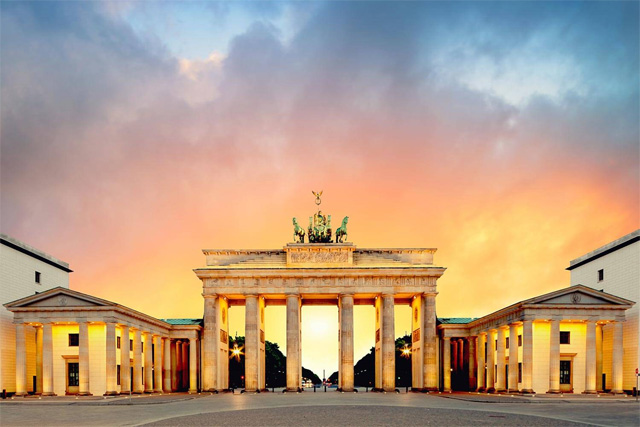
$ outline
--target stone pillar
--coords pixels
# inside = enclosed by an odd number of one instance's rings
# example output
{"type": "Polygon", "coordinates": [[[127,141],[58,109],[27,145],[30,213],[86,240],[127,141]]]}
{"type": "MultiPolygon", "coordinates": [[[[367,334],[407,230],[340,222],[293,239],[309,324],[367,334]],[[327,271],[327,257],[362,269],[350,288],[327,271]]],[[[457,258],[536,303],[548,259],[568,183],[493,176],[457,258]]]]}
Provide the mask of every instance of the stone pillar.
{"type": "Polygon", "coordinates": [[[351,392],[354,388],[354,367],[353,330],[354,326],[353,319],[353,303],[354,305],[353,295],[344,294],[340,296],[340,383],[341,390],[351,392]]]}
{"type": "Polygon", "coordinates": [[[557,318],[550,321],[550,345],[549,368],[549,389],[547,393],[560,393],[560,337],[559,328],[560,322],[557,318]]]}
{"type": "Polygon", "coordinates": [[[464,354],[465,340],[466,339],[462,338],[458,340],[458,369],[461,371],[465,370],[464,369],[464,354]]]}
{"type": "Polygon", "coordinates": [[[134,363],[133,370],[133,393],[139,394],[144,392],[143,380],[142,375],[142,346],[141,333],[140,329],[134,329],[133,350],[133,359],[134,363]]]}
{"type": "Polygon", "coordinates": [[[623,324],[620,320],[613,323],[612,363],[612,387],[611,394],[620,394],[624,393],[623,388],[623,324]]]}
{"type": "Polygon", "coordinates": [[[43,360],[42,356],[43,338],[43,329],[41,325],[36,328],[36,388],[35,392],[38,394],[42,394],[43,388],[42,371],[43,367],[42,366],[43,360]]]}
{"type": "Polygon", "coordinates": [[[190,338],[189,341],[189,393],[197,393],[197,344],[195,338],[190,338]]]}
{"type": "Polygon", "coordinates": [[[469,391],[477,389],[476,371],[477,373],[476,360],[476,337],[468,337],[468,350],[469,360],[468,367],[469,387],[469,391]]]}
{"type": "Polygon", "coordinates": [[[153,361],[152,338],[150,332],[144,332],[144,393],[153,393],[153,361]]]}
{"type": "MultiPolygon", "coordinates": [[[[255,392],[259,390],[259,326],[258,322],[259,320],[258,295],[246,295],[245,300],[245,390],[248,392],[255,392]]],[[[289,357],[289,352],[287,349],[287,360],[289,357]]]]}
{"type": "Polygon", "coordinates": [[[181,340],[177,340],[172,343],[172,389],[175,391],[180,391],[181,387],[181,371],[180,373],[181,365],[181,340]]]}
{"type": "Polygon", "coordinates": [[[518,368],[519,364],[518,353],[518,334],[517,332],[518,328],[518,324],[509,324],[509,360],[508,391],[512,393],[517,393],[519,389],[518,388],[518,368]]]}
{"type": "Polygon", "coordinates": [[[523,365],[522,386],[522,393],[535,393],[532,388],[533,374],[533,324],[532,320],[523,320],[523,330],[522,334],[523,338],[523,348],[522,350],[523,358],[522,367],[523,365]]]}
{"type": "Polygon", "coordinates": [[[495,369],[495,347],[494,334],[492,331],[488,331],[487,336],[487,364],[486,368],[487,372],[486,389],[487,392],[495,392],[495,375],[494,377],[495,369]]]}
{"type": "Polygon", "coordinates": [[[483,391],[486,389],[485,378],[485,352],[486,334],[481,332],[478,336],[478,344],[476,349],[477,357],[477,391],[483,391]]]}
{"type": "Polygon", "coordinates": [[[301,386],[301,380],[300,375],[301,369],[300,352],[301,348],[300,335],[300,298],[298,294],[289,294],[286,296],[287,318],[287,348],[286,371],[286,388],[290,391],[297,391],[301,386]]]}
{"type": "Polygon", "coordinates": [[[604,391],[604,388],[602,386],[603,362],[603,334],[602,325],[597,324],[596,329],[596,389],[599,391],[604,391]]]}
{"type": "Polygon", "coordinates": [[[103,395],[117,395],[117,350],[116,345],[117,341],[116,336],[116,323],[112,322],[106,322],[106,339],[105,346],[106,354],[105,358],[106,362],[106,391],[103,395]]]}
{"type": "Polygon", "coordinates": [[[202,387],[204,391],[215,391],[217,388],[217,369],[218,347],[219,333],[216,320],[218,315],[218,297],[215,293],[210,295],[203,295],[204,299],[204,326],[202,348],[202,387]]]}
{"type": "Polygon", "coordinates": [[[597,379],[596,376],[596,325],[595,321],[589,319],[586,323],[586,334],[585,357],[585,389],[583,393],[588,394],[592,394],[597,393],[596,384],[597,379]]]}
{"type": "Polygon", "coordinates": [[[444,385],[444,392],[451,392],[451,350],[452,344],[449,337],[444,336],[443,341],[443,363],[444,385]]]}
{"type": "Polygon", "coordinates": [[[131,359],[130,354],[130,341],[129,326],[121,326],[121,344],[120,348],[121,360],[121,368],[120,372],[121,380],[121,387],[120,394],[128,393],[127,394],[131,391],[131,375],[130,370],[131,368],[130,363],[131,359]]]}
{"type": "Polygon", "coordinates": [[[52,329],[53,325],[50,323],[45,323],[43,326],[43,344],[42,348],[43,360],[42,367],[43,375],[43,396],[55,396],[53,378],[53,342],[52,329]]]}
{"type": "Polygon", "coordinates": [[[153,335],[154,353],[153,357],[154,371],[154,392],[161,393],[163,389],[163,367],[162,365],[163,345],[161,336],[153,335]]]}
{"type": "Polygon", "coordinates": [[[394,312],[394,294],[382,294],[383,315],[382,336],[382,387],[384,391],[395,391],[395,335],[394,312]]]}
{"type": "Polygon", "coordinates": [[[185,340],[182,344],[182,382],[183,388],[188,390],[190,386],[189,381],[190,377],[189,366],[189,341],[185,340]]]}
{"type": "Polygon", "coordinates": [[[172,390],[171,359],[172,359],[171,352],[171,341],[167,336],[163,340],[163,391],[166,393],[170,393],[172,390]]]}
{"type": "Polygon", "coordinates": [[[505,328],[503,327],[498,328],[497,351],[497,360],[496,367],[497,365],[495,392],[502,392],[506,391],[506,380],[505,376],[506,372],[506,345],[505,328]]]}
{"type": "Polygon", "coordinates": [[[26,346],[26,327],[24,323],[18,323],[16,326],[16,360],[15,358],[16,366],[16,396],[23,396],[27,395],[27,369],[26,346]]]}
{"type": "Polygon", "coordinates": [[[451,345],[452,361],[453,361],[452,366],[452,372],[455,372],[454,373],[458,371],[458,341],[459,340],[455,339],[451,341],[451,345]]]}
{"type": "Polygon", "coordinates": [[[78,395],[83,396],[91,395],[90,390],[90,364],[89,359],[90,355],[89,342],[88,322],[80,322],[79,325],[79,390],[78,395]]]}
{"type": "Polygon", "coordinates": [[[439,387],[438,382],[437,347],[435,302],[436,293],[425,293],[423,296],[423,332],[422,336],[424,349],[423,358],[423,385],[427,391],[437,391],[439,387]]]}

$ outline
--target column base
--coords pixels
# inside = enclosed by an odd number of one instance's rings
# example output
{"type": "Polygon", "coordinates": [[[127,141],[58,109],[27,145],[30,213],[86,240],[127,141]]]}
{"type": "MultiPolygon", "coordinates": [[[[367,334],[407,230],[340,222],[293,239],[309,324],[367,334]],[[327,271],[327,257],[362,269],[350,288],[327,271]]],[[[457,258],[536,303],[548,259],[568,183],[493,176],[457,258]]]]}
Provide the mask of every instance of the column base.
{"type": "Polygon", "coordinates": [[[103,396],[116,396],[120,394],[116,391],[108,391],[104,393],[103,396]]]}
{"type": "Polygon", "coordinates": [[[157,389],[152,392],[155,394],[163,393],[162,389],[157,389]]]}
{"type": "Polygon", "coordinates": [[[608,393],[614,395],[619,395],[624,394],[626,393],[622,390],[612,390],[608,393]]]}
{"type": "Polygon", "coordinates": [[[597,394],[597,391],[595,390],[586,390],[581,393],[583,394],[597,394]]]}
{"type": "Polygon", "coordinates": [[[503,388],[498,389],[497,387],[494,391],[494,393],[503,393],[507,392],[507,390],[503,388]]]}
{"type": "Polygon", "coordinates": [[[288,387],[282,392],[300,392],[303,390],[300,388],[292,388],[288,387]]]}
{"type": "Polygon", "coordinates": [[[28,395],[28,392],[16,392],[14,395],[14,396],[19,397],[23,397],[28,395]]]}
{"type": "Polygon", "coordinates": [[[550,394],[561,394],[562,392],[562,391],[558,389],[559,390],[549,390],[545,393],[550,394]]]}
{"type": "Polygon", "coordinates": [[[478,392],[485,392],[485,387],[480,387],[475,390],[478,392]]]}
{"type": "Polygon", "coordinates": [[[523,394],[536,394],[534,393],[536,392],[531,389],[522,389],[521,392],[523,394]]]}
{"type": "Polygon", "coordinates": [[[439,391],[438,387],[424,387],[422,390],[422,391],[427,393],[432,392],[437,392],[439,391]]]}
{"type": "Polygon", "coordinates": [[[508,389],[507,392],[510,393],[519,393],[519,390],[517,389],[508,389]]]}
{"type": "Polygon", "coordinates": [[[144,393],[146,394],[150,394],[154,392],[152,389],[148,389],[150,390],[145,390],[144,393]]]}
{"type": "Polygon", "coordinates": [[[496,389],[494,387],[490,387],[485,390],[487,394],[488,393],[495,393],[496,391],[496,389]]]}
{"type": "Polygon", "coordinates": [[[89,392],[80,392],[76,395],[81,396],[93,396],[93,394],[89,392]]]}
{"type": "Polygon", "coordinates": [[[53,392],[43,392],[41,396],[58,396],[53,392]]]}

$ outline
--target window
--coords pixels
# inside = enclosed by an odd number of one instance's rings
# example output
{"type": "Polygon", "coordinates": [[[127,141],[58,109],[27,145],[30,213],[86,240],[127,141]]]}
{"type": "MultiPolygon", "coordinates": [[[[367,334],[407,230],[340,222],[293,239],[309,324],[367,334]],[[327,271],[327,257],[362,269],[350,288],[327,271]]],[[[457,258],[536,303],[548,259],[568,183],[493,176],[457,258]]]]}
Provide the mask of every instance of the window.
{"type": "Polygon", "coordinates": [[[68,346],[71,347],[78,347],[79,345],[79,334],[77,333],[72,333],[68,334],[68,346]]]}
{"type": "Polygon", "coordinates": [[[560,361],[560,384],[571,384],[571,363],[570,359],[565,361],[560,361]]]}
{"type": "Polygon", "coordinates": [[[120,349],[121,347],[121,338],[119,335],[117,338],[117,349],[120,349]]]}
{"type": "Polygon", "coordinates": [[[131,338],[129,341],[130,343],[129,350],[132,351],[133,351],[133,341],[131,338]]]}
{"type": "Polygon", "coordinates": [[[41,282],[41,273],[37,271],[35,271],[35,283],[40,284],[41,282]]]}
{"type": "Polygon", "coordinates": [[[506,343],[506,349],[509,349],[509,341],[510,343],[509,337],[506,337],[505,341],[506,343]]]}
{"type": "Polygon", "coordinates": [[[604,271],[605,270],[601,269],[599,270],[598,271],[598,282],[600,282],[604,280],[604,271]]]}
{"type": "Polygon", "coordinates": [[[117,365],[117,385],[121,385],[121,380],[120,376],[121,372],[121,365],[117,365]]]}
{"type": "Polygon", "coordinates": [[[497,340],[494,341],[495,347],[494,345],[496,352],[498,348],[497,341],[497,340]]]}
{"type": "Polygon", "coordinates": [[[518,347],[521,347],[522,345],[522,335],[518,335],[518,347]]]}
{"type": "Polygon", "coordinates": [[[522,362],[518,363],[518,382],[521,383],[522,381],[522,362]]]}
{"type": "Polygon", "coordinates": [[[560,344],[570,344],[570,332],[568,331],[561,331],[560,334],[560,344]]]}
{"type": "Polygon", "coordinates": [[[70,387],[79,386],[79,363],[68,363],[68,386],[70,387]]]}
{"type": "Polygon", "coordinates": [[[489,343],[485,342],[484,345],[484,360],[487,360],[487,344],[489,343]]]}

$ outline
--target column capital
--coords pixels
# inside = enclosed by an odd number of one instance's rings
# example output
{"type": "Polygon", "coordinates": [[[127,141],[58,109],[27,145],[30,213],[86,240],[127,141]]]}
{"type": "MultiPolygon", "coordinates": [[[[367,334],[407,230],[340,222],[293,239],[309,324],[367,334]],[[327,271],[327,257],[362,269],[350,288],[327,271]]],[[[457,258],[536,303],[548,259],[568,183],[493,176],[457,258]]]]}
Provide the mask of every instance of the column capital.
{"type": "Polygon", "coordinates": [[[436,297],[438,294],[438,292],[424,292],[422,295],[425,297],[436,297]]]}
{"type": "Polygon", "coordinates": [[[443,338],[444,341],[450,341],[451,339],[451,337],[445,336],[443,338]]]}
{"type": "Polygon", "coordinates": [[[395,298],[395,293],[389,292],[382,292],[381,294],[382,298],[388,298],[390,297],[395,298]]]}
{"type": "Polygon", "coordinates": [[[258,293],[246,293],[248,294],[244,294],[245,299],[248,298],[257,298],[259,297],[258,293]]]}
{"type": "Polygon", "coordinates": [[[354,293],[352,292],[344,292],[339,294],[339,298],[348,297],[354,298],[354,293]]]}
{"type": "Polygon", "coordinates": [[[290,297],[300,297],[300,293],[298,292],[286,292],[285,295],[287,298],[290,297]]]}
{"type": "Polygon", "coordinates": [[[212,293],[207,293],[209,294],[202,293],[203,298],[207,299],[212,298],[217,298],[218,296],[218,294],[212,293]]]}

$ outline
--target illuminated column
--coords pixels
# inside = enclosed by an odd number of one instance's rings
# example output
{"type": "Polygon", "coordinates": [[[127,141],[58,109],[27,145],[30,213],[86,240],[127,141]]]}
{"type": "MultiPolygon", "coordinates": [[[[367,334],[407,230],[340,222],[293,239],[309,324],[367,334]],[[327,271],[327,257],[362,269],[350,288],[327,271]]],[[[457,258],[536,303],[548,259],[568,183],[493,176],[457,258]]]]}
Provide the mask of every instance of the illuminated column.
{"type": "Polygon", "coordinates": [[[172,391],[172,386],[171,363],[171,340],[166,336],[163,340],[163,390],[166,394],[172,391]]]}
{"type": "Polygon", "coordinates": [[[162,363],[163,347],[162,338],[157,335],[153,335],[154,353],[153,357],[154,371],[154,392],[158,393],[162,393],[163,379],[163,368],[162,363]]]}
{"type": "Polygon", "coordinates": [[[190,375],[189,368],[189,341],[185,340],[182,344],[182,380],[183,388],[188,390],[190,385],[189,384],[190,375]]]}
{"type": "Polygon", "coordinates": [[[557,318],[550,321],[550,345],[549,368],[549,389],[546,393],[560,393],[560,339],[559,326],[560,322],[557,318]]]}
{"type": "Polygon", "coordinates": [[[533,324],[532,320],[523,320],[523,330],[522,334],[523,338],[523,348],[522,350],[523,356],[522,369],[523,367],[522,384],[522,393],[534,393],[532,388],[533,374],[533,324]]]}
{"type": "Polygon", "coordinates": [[[353,295],[344,294],[340,296],[340,382],[340,386],[343,391],[353,391],[354,387],[354,363],[353,340],[353,302],[353,295]]]}
{"type": "Polygon", "coordinates": [[[204,327],[202,347],[202,387],[204,391],[215,391],[217,388],[217,360],[218,356],[217,345],[219,339],[218,334],[218,329],[216,320],[218,315],[218,297],[215,293],[210,295],[203,295],[204,299],[204,327]]]}
{"type": "Polygon", "coordinates": [[[458,369],[458,341],[459,340],[455,339],[451,341],[451,350],[453,362],[452,365],[452,372],[454,372],[455,373],[458,369]]]}
{"type": "Polygon", "coordinates": [[[394,294],[382,294],[382,312],[383,316],[382,335],[382,387],[384,391],[395,391],[395,340],[394,311],[394,294]]]}
{"type": "Polygon", "coordinates": [[[26,343],[26,328],[24,323],[17,323],[16,327],[16,391],[15,396],[23,396],[27,395],[26,381],[27,375],[26,343]]]}
{"type": "Polygon", "coordinates": [[[611,393],[616,394],[620,394],[624,393],[623,388],[623,324],[620,320],[613,323],[613,333],[612,356],[612,388],[611,393]]]}
{"type": "Polygon", "coordinates": [[[486,392],[495,392],[495,380],[494,376],[495,370],[495,350],[494,331],[487,331],[487,363],[486,370],[487,368],[486,392]]]}
{"type": "Polygon", "coordinates": [[[129,326],[121,326],[121,344],[120,348],[121,360],[121,368],[120,372],[121,380],[121,394],[125,393],[129,393],[131,391],[130,354],[130,341],[129,326]]]}
{"type": "Polygon", "coordinates": [[[190,338],[189,341],[189,393],[197,393],[197,346],[195,338],[190,338]]]}
{"type": "Polygon", "coordinates": [[[297,391],[301,386],[300,369],[301,371],[300,354],[301,345],[300,338],[300,298],[298,294],[289,294],[286,296],[287,318],[287,348],[286,371],[286,387],[288,391],[297,391]]]}
{"type": "Polygon", "coordinates": [[[458,369],[461,371],[465,370],[464,369],[464,355],[465,339],[462,338],[458,340],[458,369]]]}
{"type": "Polygon", "coordinates": [[[144,332],[144,393],[153,393],[153,361],[152,340],[150,332],[144,332]]]}
{"type": "Polygon", "coordinates": [[[43,363],[42,367],[43,373],[43,396],[55,396],[53,380],[53,342],[52,329],[53,325],[50,323],[45,323],[43,326],[43,344],[42,348],[43,354],[43,363]]]}
{"type": "Polygon", "coordinates": [[[42,369],[43,369],[42,365],[43,361],[42,357],[43,337],[43,329],[41,325],[35,328],[36,330],[36,388],[35,392],[38,394],[41,394],[43,390],[42,369]]]}
{"type": "Polygon", "coordinates": [[[477,357],[477,391],[484,391],[486,387],[485,380],[485,353],[486,333],[478,333],[478,344],[476,349],[477,357]]]}
{"type": "Polygon", "coordinates": [[[91,395],[90,391],[89,364],[90,351],[89,350],[89,341],[88,322],[80,322],[79,325],[79,390],[78,395],[82,396],[85,395],[91,395]]]}
{"type": "Polygon", "coordinates": [[[599,391],[603,391],[602,383],[603,363],[603,334],[602,325],[598,324],[596,327],[596,389],[599,391]]]}
{"type": "Polygon", "coordinates": [[[181,387],[181,340],[177,340],[173,343],[173,347],[172,351],[173,355],[172,362],[172,388],[176,391],[180,391],[181,387]]]}
{"type": "Polygon", "coordinates": [[[451,392],[451,348],[453,343],[451,343],[450,338],[445,336],[443,339],[443,363],[444,385],[444,392],[451,392]]]}
{"type": "Polygon", "coordinates": [[[506,345],[505,328],[503,327],[498,328],[497,351],[497,362],[496,381],[495,392],[502,392],[506,391],[506,380],[505,376],[506,372],[506,345]]]}
{"type": "Polygon", "coordinates": [[[518,393],[518,332],[517,334],[518,324],[509,324],[509,365],[508,388],[508,392],[518,393]]]}
{"type": "Polygon", "coordinates": [[[423,386],[429,391],[434,391],[438,390],[438,376],[437,353],[436,319],[435,306],[435,300],[437,293],[425,293],[423,296],[423,343],[424,350],[423,357],[423,386]]]}
{"type": "Polygon", "coordinates": [[[133,359],[134,363],[133,370],[133,393],[143,393],[144,389],[142,375],[142,348],[141,333],[140,329],[134,329],[133,350],[133,359]]]}
{"type": "MultiPolygon", "coordinates": [[[[248,392],[254,392],[259,390],[259,329],[258,322],[259,320],[258,295],[246,295],[245,300],[245,390],[248,392]]],[[[289,357],[289,351],[287,351],[287,360],[289,357]]]]}
{"type": "Polygon", "coordinates": [[[476,374],[477,370],[476,365],[476,337],[472,336],[468,338],[469,348],[468,347],[469,360],[468,366],[469,386],[469,390],[474,390],[477,386],[476,374]]]}
{"type": "Polygon", "coordinates": [[[593,394],[597,392],[596,387],[596,322],[590,319],[586,321],[586,334],[585,357],[585,389],[583,393],[588,394],[593,394]]]}
{"type": "Polygon", "coordinates": [[[106,354],[105,358],[106,362],[106,391],[103,395],[117,395],[117,375],[116,330],[116,323],[112,322],[106,322],[106,339],[105,346],[106,354]]]}

